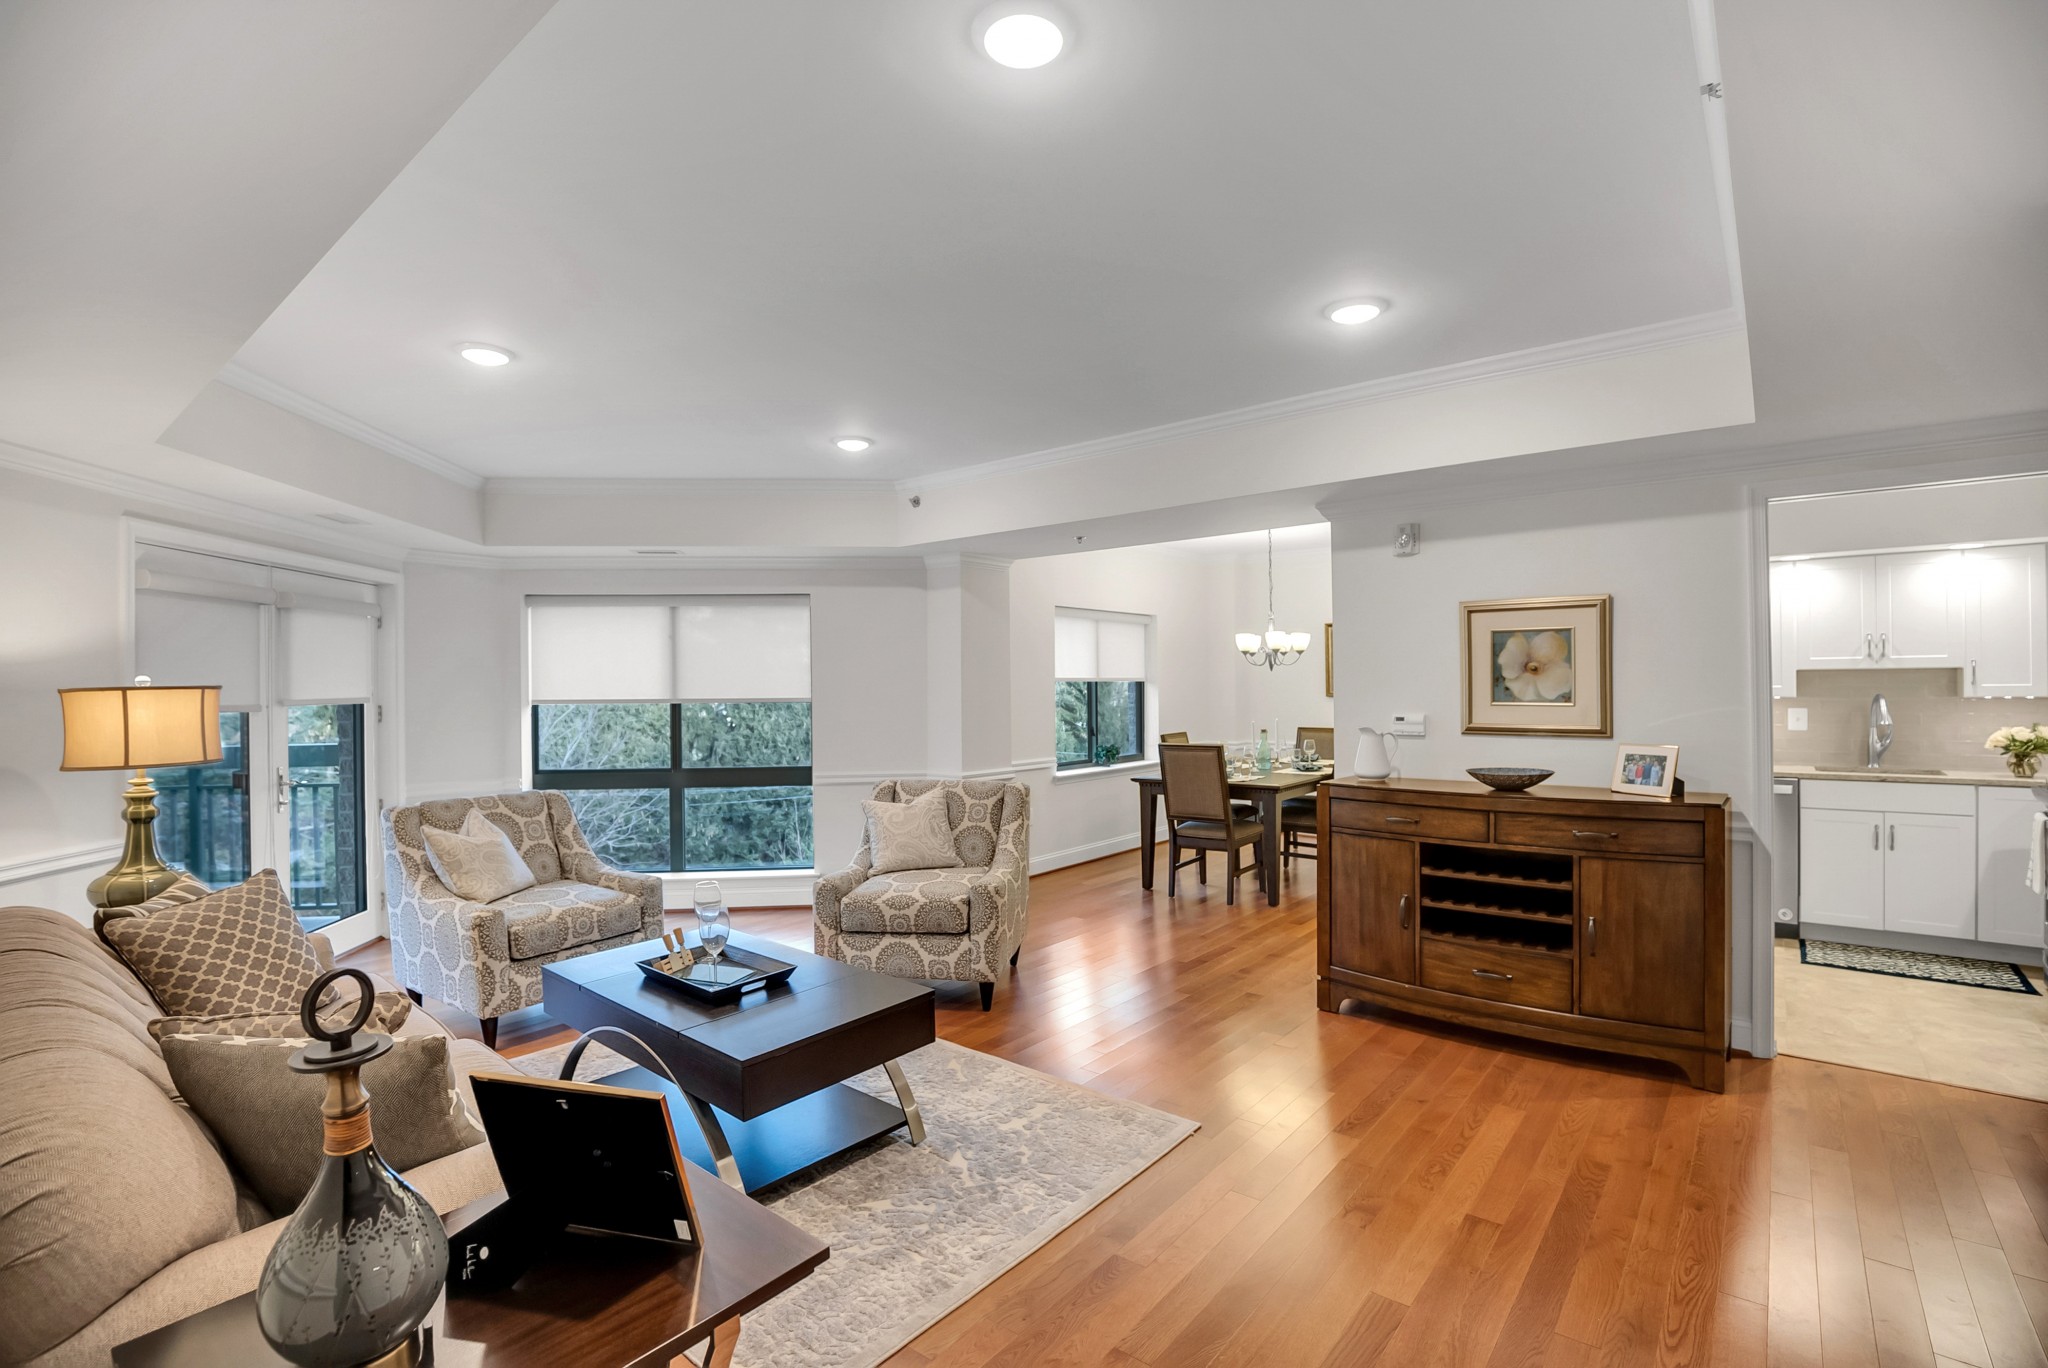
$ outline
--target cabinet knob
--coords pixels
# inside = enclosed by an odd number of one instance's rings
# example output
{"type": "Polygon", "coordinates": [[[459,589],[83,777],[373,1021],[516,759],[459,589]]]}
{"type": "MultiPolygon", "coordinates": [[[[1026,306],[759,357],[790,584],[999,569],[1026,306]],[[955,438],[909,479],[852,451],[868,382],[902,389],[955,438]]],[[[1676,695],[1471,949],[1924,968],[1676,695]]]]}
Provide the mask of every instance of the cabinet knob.
{"type": "Polygon", "coordinates": [[[1410,903],[1411,899],[1409,894],[1402,894],[1399,901],[1400,929],[1407,930],[1410,926],[1410,903]]]}
{"type": "Polygon", "coordinates": [[[1589,915],[1586,919],[1587,945],[1587,952],[1589,956],[1597,956],[1597,917],[1589,915]]]}

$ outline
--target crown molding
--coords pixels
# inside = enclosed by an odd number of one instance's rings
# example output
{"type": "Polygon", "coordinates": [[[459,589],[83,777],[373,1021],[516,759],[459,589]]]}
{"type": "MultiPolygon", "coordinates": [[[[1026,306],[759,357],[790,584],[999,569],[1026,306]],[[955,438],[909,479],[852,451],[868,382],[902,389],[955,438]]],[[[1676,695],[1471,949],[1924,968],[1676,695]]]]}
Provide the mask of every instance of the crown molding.
{"type": "Polygon", "coordinates": [[[415,550],[406,554],[405,564],[471,569],[538,571],[561,570],[629,570],[654,573],[713,571],[864,571],[885,570],[923,575],[924,563],[920,557],[899,554],[868,556],[846,554],[801,556],[782,554],[757,556],[709,555],[642,556],[632,552],[538,556],[523,551],[489,552],[459,552],[415,550]]]}
{"type": "Polygon", "coordinates": [[[1329,410],[1366,405],[1458,386],[1653,351],[1742,331],[1745,323],[1739,310],[1729,309],[1583,338],[1579,338],[1267,402],[1238,409],[895,482],[899,492],[924,491],[957,486],[990,477],[1106,456],[1194,436],[1329,410]]]}
{"type": "MultiPolygon", "coordinates": [[[[362,564],[363,548],[336,542],[336,525],[311,515],[303,517],[275,512],[33,448],[0,440],[0,467],[119,497],[127,514],[160,521],[168,509],[227,522],[239,531],[257,530],[292,537],[328,550],[343,563],[362,564]]],[[[394,565],[411,554],[403,544],[381,534],[379,526],[367,523],[346,529],[394,565]]]]}
{"type": "Polygon", "coordinates": [[[231,360],[216,376],[225,385],[376,449],[399,458],[471,490],[483,488],[485,478],[438,455],[271,380],[231,360]]]}
{"type": "Polygon", "coordinates": [[[738,496],[808,494],[896,494],[899,482],[869,479],[830,480],[805,477],[782,479],[609,478],[552,477],[493,477],[481,482],[486,494],[530,495],[557,498],[566,493],[605,497],[674,496],[686,494],[695,497],[727,495],[738,496]]]}
{"type": "MultiPolygon", "coordinates": [[[[2048,411],[1725,449],[1702,453],[1691,446],[1646,458],[1597,460],[1561,469],[1489,473],[1479,479],[1470,466],[1436,467],[1378,477],[1366,484],[1379,486],[1320,500],[1315,507],[1329,519],[1360,512],[1387,513],[1476,504],[1575,491],[1690,483],[1711,479],[1738,479],[1757,484],[1784,483],[1823,474],[1829,467],[1853,464],[1871,473],[1943,463],[2041,458],[2037,469],[2048,469],[2048,411]]],[[[2027,472],[2016,468],[2010,471],[1956,470],[1951,479],[1973,480],[2027,472]]],[[[1932,483],[1922,473],[1902,480],[1913,485],[1932,483]]],[[[1826,492],[1845,493],[1885,487],[1881,484],[1826,492]]],[[[1522,464],[1541,456],[1524,456],[1502,459],[1522,464]]],[[[1771,497],[1803,497],[1786,490],[1771,497]]]]}

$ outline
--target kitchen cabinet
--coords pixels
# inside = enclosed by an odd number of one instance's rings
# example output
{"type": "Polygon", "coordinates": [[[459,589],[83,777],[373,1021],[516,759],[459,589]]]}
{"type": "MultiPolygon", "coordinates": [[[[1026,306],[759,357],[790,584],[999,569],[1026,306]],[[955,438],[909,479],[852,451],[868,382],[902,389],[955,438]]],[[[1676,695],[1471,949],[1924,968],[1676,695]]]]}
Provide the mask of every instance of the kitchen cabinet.
{"type": "Polygon", "coordinates": [[[1875,664],[1877,628],[1875,558],[1869,555],[1810,559],[1790,562],[1791,571],[1786,582],[1792,596],[1787,617],[1793,670],[1861,668],[1875,664]]]}
{"type": "Polygon", "coordinates": [[[2027,888],[2028,844],[2032,837],[2032,818],[2045,804],[2030,791],[2022,788],[1978,787],[1976,870],[1978,892],[1976,940],[2037,948],[2044,944],[2044,899],[2027,888]]]}
{"type": "Polygon", "coordinates": [[[1792,584],[1797,562],[1775,561],[1770,563],[1769,574],[1771,681],[1773,698],[1791,697],[1796,693],[1796,681],[1789,664],[1787,611],[1791,598],[1792,584]]]}
{"type": "Polygon", "coordinates": [[[1962,553],[1953,551],[1879,555],[1872,558],[1875,647],[1874,661],[1880,666],[1895,668],[1960,668],[1966,663],[1962,553]]]}
{"type": "Polygon", "coordinates": [[[1801,922],[1965,939],[1977,939],[1977,820],[1975,787],[1850,781],[1809,781],[1801,785],[1800,870],[1801,922]]]}
{"type": "Polygon", "coordinates": [[[1971,696],[2037,696],[2048,694],[2048,545],[2028,545],[1975,548],[1961,552],[1965,603],[1965,690],[1971,696]]]}

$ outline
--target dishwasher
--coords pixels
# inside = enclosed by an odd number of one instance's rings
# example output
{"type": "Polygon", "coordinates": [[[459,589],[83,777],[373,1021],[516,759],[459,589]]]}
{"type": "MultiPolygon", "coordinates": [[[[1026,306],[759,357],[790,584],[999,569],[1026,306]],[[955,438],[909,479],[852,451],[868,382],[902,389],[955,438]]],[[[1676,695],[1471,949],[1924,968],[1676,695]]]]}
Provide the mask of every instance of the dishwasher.
{"type": "Polygon", "coordinates": [[[1800,819],[1799,780],[1780,777],[1773,780],[1772,905],[1775,937],[1797,939],[1799,935],[1799,849],[1800,819]]]}

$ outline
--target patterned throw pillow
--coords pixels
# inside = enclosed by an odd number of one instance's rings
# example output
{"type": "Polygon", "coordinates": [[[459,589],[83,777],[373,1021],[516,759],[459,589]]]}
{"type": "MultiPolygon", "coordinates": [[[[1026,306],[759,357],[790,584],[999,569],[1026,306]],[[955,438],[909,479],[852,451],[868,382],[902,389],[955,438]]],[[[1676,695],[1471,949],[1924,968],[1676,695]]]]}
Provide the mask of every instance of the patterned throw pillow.
{"type": "Polygon", "coordinates": [[[908,803],[890,803],[871,800],[863,801],[874,875],[903,870],[961,867],[962,863],[955,850],[945,790],[934,790],[908,803]]]}
{"type": "MultiPolygon", "coordinates": [[[[275,1218],[293,1211],[311,1186],[323,1159],[321,1106],[325,1091],[324,1077],[291,1072],[286,1063],[292,1053],[307,1043],[304,1039],[171,1035],[159,1042],[177,1092],[222,1142],[237,1169],[275,1218]]],[[[390,1051],[362,1068],[361,1081],[370,1098],[373,1139],[380,1156],[401,1172],[485,1141],[454,1080],[446,1037],[435,1035],[396,1038],[390,1051]]]]}
{"type": "Polygon", "coordinates": [[[322,973],[311,941],[299,922],[274,870],[264,869],[242,884],[143,915],[108,915],[98,927],[101,938],[147,987],[167,1017],[297,1014],[305,988],[322,973]]]}
{"type": "MultiPolygon", "coordinates": [[[[149,1021],[147,1028],[152,1038],[160,1042],[170,1036],[232,1036],[281,1039],[304,1039],[304,1028],[299,1015],[295,1012],[288,1014],[240,1014],[204,1017],[165,1017],[149,1021]]],[[[408,1018],[413,1004],[402,992],[378,992],[374,997],[370,1016],[363,1030],[394,1035],[408,1018]]],[[[336,1029],[352,1020],[360,1000],[344,993],[316,1014],[323,1028],[336,1029]]]]}
{"type": "Polygon", "coordinates": [[[442,882],[460,898],[486,904],[537,884],[534,874],[506,834],[478,810],[471,808],[459,831],[423,828],[429,861],[442,882]]]}

